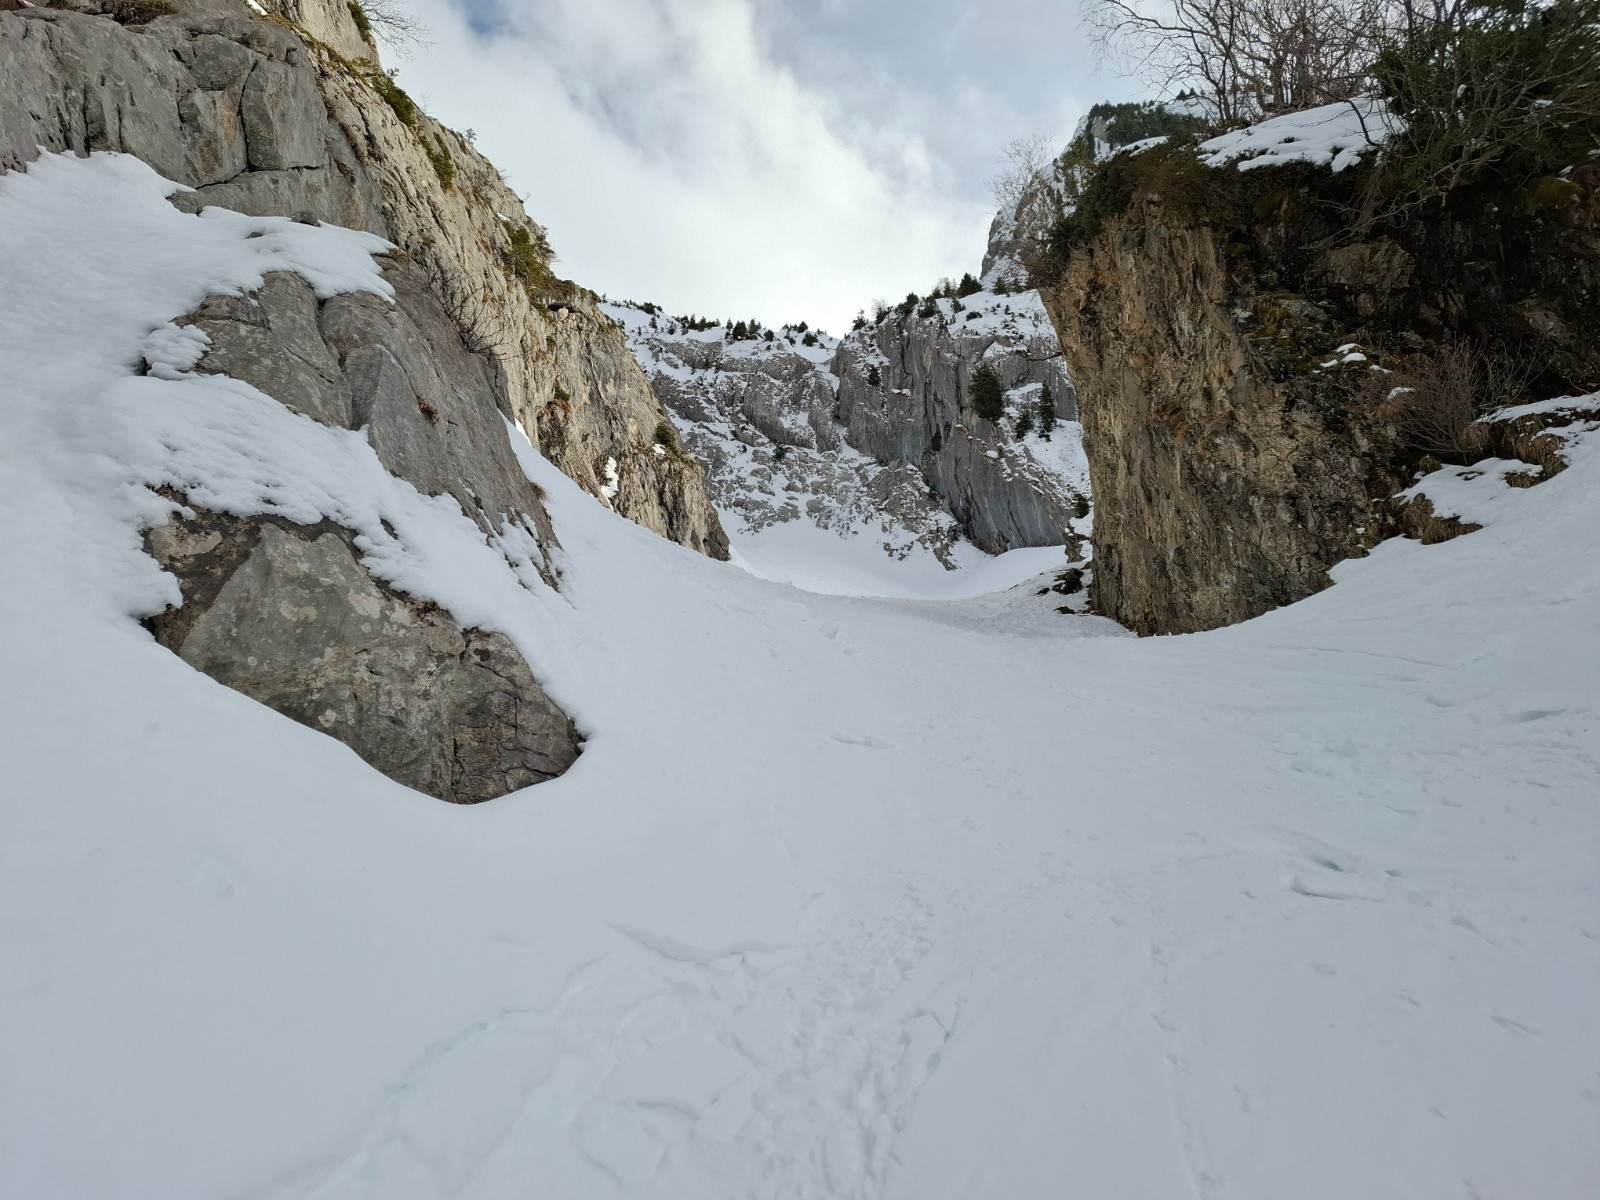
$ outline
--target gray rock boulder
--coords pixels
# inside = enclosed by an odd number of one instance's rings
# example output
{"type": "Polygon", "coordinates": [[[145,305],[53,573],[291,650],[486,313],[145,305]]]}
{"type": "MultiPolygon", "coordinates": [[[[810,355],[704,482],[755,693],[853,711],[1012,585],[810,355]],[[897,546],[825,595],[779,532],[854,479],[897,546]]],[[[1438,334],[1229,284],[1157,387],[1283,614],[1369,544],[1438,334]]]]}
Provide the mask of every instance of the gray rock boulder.
{"type": "Polygon", "coordinates": [[[396,290],[393,304],[367,293],[342,294],[320,302],[305,281],[290,273],[271,273],[260,290],[242,297],[212,297],[185,321],[206,333],[211,345],[195,369],[244,380],[293,409],[330,426],[364,430],[379,459],[391,472],[429,495],[449,494],[492,536],[512,523],[527,528],[544,547],[555,541],[539,492],[523,475],[504,427],[509,406],[493,359],[469,348],[418,267],[398,252],[384,259],[384,277],[396,290]]]}
{"type": "Polygon", "coordinates": [[[200,512],[192,520],[170,522],[148,532],[147,546],[180,579],[185,604],[151,621],[158,640],[202,672],[301,723],[343,741],[371,765],[402,784],[455,804],[483,801],[559,776],[578,758],[579,740],[574,724],[545,694],[510,641],[497,632],[461,628],[442,609],[403,597],[378,583],[360,565],[349,532],[327,523],[308,528],[270,517],[239,518],[200,512]]]}

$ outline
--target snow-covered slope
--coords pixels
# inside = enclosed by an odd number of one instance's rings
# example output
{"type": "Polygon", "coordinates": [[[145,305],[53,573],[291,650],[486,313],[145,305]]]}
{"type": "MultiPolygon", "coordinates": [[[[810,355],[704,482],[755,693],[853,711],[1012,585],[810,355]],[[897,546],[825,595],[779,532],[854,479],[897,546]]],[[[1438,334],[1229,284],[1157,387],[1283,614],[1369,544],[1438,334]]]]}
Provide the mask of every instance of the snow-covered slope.
{"type": "Polygon", "coordinates": [[[1571,469],[1534,488],[1509,489],[1494,472],[1447,485],[1493,491],[1470,511],[1488,528],[1435,547],[1390,541],[1305,602],[1214,634],[1140,641],[1023,588],[953,604],[807,595],[672,545],[614,515],[525,447],[566,551],[559,594],[458,512],[376,471],[360,436],[313,426],[246,388],[188,378],[164,328],[205,294],[289,266],[332,288],[373,285],[365,240],[268,220],[188,217],[166,209],[150,173],[117,160],[47,161],[0,181],[0,378],[0,638],[5,837],[0,849],[0,1194],[38,1200],[802,1197],[1297,1200],[1579,1200],[1600,1188],[1594,1005],[1600,988],[1600,434],[1570,440],[1571,469]],[[340,745],[213,683],[155,644],[133,617],[171,594],[138,547],[136,528],[160,507],[140,485],[176,474],[239,507],[335,512],[368,530],[377,570],[514,639],[590,739],[564,778],[472,809],[444,805],[388,782],[340,745]],[[166,366],[136,379],[143,351],[166,366]]]}
{"type": "MultiPolygon", "coordinates": [[[[604,310],[621,325],[677,430],[672,439],[707,468],[707,487],[731,539],[736,560],[757,575],[829,593],[912,597],[972,594],[996,583],[1010,584],[1065,561],[1057,549],[1088,486],[1079,426],[1069,419],[1044,430],[1036,418],[1044,386],[1053,381],[1060,411],[1071,416],[1071,385],[1057,365],[1059,350],[1037,294],[981,292],[963,299],[930,300],[920,313],[888,311],[841,339],[799,326],[737,336],[724,324],[701,328],[647,304],[611,303],[604,310]],[[968,375],[981,362],[1000,372],[1006,386],[1007,413],[998,424],[963,416],[968,375]],[[996,564],[973,541],[1025,546],[996,564]],[[1029,526],[1031,544],[1012,528],[1029,526]],[[1026,515],[1014,521],[1019,496],[1026,515]]],[[[661,455],[678,449],[662,442],[661,455]]]]}

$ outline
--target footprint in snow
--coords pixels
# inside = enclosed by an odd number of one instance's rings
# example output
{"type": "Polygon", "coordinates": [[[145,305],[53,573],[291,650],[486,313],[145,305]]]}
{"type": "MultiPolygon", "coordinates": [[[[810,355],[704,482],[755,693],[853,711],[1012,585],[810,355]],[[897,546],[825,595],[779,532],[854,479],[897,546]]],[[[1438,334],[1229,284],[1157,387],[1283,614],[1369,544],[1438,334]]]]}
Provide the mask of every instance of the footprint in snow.
{"type": "Polygon", "coordinates": [[[1325,875],[1292,875],[1287,883],[1290,890],[1304,896],[1321,899],[1382,901],[1388,898],[1388,892],[1382,885],[1355,875],[1338,872],[1325,875]]]}
{"type": "Polygon", "coordinates": [[[859,746],[874,749],[891,749],[895,748],[893,743],[869,735],[851,736],[834,734],[830,735],[833,740],[841,744],[859,746]]]}

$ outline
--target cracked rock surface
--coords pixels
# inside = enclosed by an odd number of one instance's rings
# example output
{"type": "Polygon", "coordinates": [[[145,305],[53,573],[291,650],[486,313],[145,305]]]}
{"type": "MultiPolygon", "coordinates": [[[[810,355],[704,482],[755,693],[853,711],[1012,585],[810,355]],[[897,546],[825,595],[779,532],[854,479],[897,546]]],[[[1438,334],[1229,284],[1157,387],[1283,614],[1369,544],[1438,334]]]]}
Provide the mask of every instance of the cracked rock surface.
{"type": "Polygon", "coordinates": [[[186,602],[151,622],[160,641],[202,672],[301,723],[340,739],[383,774],[429,795],[460,804],[490,799],[561,775],[577,757],[580,743],[572,722],[545,694],[510,641],[498,632],[462,628],[439,607],[410,600],[379,584],[360,566],[348,532],[328,523],[309,528],[271,517],[242,518],[200,512],[195,518],[158,527],[146,537],[150,550],[181,579],[186,602]]]}
{"type": "Polygon", "coordinates": [[[270,0],[254,9],[241,0],[176,0],[175,13],[126,26],[98,12],[98,0],[61,0],[68,5],[0,12],[0,171],[24,166],[43,150],[130,153],[188,189],[172,199],[187,212],[214,205],[245,213],[324,221],[381,235],[409,254],[454,321],[501,375],[507,412],[554,465],[629,520],[712,557],[727,557],[727,542],[694,461],[653,454],[652,432],[665,415],[617,328],[586,289],[555,277],[544,230],[525,213],[521,200],[467,138],[425,115],[386,76],[343,0],[270,0]]]}
{"type": "MultiPolygon", "coordinates": [[[[149,531],[146,548],[180,580],[184,603],[149,622],[159,641],[205,674],[312,728],[337,738],[390,778],[438,798],[464,804],[490,799],[560,775],[577,757],[581,740],[571,720],[546,694],[513,644],[500,632],[460,626],[444,609],[399,594],[369,575],[350,531],[327,521],[308,528],[277,517],[229,516],[190,507],[191,514],[149,531]]],[[[298,274],[272,272],[254,294],[210,297],[188,320],[210,343],[196,369],[245,381],[293,410],[329,426],[363,430],[385,468],[427,494],[452,496],[489,537],[519,533],[543,549],[545,582],[557,582],[548,555],[555,542],[540,494],[521,472],[508,438],[496,374],[485,357],[468,350],[417,267],[402,256],[391,255],[384,275],[396,291],[393,304],[369,294],[341,294],[321,302],[298,274]]]]}

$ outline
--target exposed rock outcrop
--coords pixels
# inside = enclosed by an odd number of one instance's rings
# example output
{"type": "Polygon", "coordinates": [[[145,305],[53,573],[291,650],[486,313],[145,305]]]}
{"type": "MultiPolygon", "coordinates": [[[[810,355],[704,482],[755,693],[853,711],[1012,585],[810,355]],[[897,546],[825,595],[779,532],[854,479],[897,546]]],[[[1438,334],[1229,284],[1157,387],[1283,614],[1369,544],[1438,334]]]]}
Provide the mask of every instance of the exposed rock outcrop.
{"type": "Polygon", "coordinates": [[[853,332],[841,342],[833,367],[839,381],[838,412],[849,443],[880,462],[915,464],[975,544],[994,554],[1024,546],[1060,545],[1072,538],[1072,521],[1087,514],[1078,470],[1075,392],[1037,293],[998,294],[982,291],[959,301],[945,299],[934,302],[931,311],[891,312],[853,332]],[[995,421],[975,414],[970,397],[972,376],[981,364],[995,371],[1005,392],[1006,412],[995,421]],[[1046,387],[1058,417],[1067,423],[1043,438],[1037,415],[1046,387]],[[1025,415],[1033,429],[1018,437],[1018,427],[1025,415]]]}
{"type": "Polygon", "coordinates": [[[912,464],[882,464],[845,443],[846,430],[835,417],[838,381],[829,370],[838,342],[826,333],[788,329],[768,340],[761,336],[734,341],[720,325],[697,331],[662,313],[616,304],[609,309],[625,330],[659,397],[675,418],[676,432],[668,428],[658,454],[687,453],[706,466],[707,487],[717,507],[740,533],[758,534],[793,521],[805,521],[841,537],[869,539],[893,559],[904,559],[922,547],[948,568],[963,531],[912,464]]]}
{"type": "Polygon", "coordinates": [[[499,632],[462,628],[439,608],[403,597],[376,582],[360,564],[348,532],[328,523],[312,528],[269,517],[244,519],[203,512],[150,530],[147,547],[181,581],[185,604],[151,621],[159,640],[204,673],[300,722],[340,739],[383,774],[429,795],[459,804],[484,801],[561,775],[578,756],[579,739],[571,720],[545,695],[512,643],[499,632]]]}
{"type": "Polygon", "coordinates": [[[1060,182],[1053,172],[1038,175],[1024,186],[1014,205],[1004,206],[997,212],[990,225],[980,278],[988,286],[1003,280],[1009,287],[1026,288],[1030,286],[1026,263],[1032,259],[1055,221],[1063,212],[1063,200],[1060,182]]]}
{"type": "Polygon", "coordinates": [[[557,466],[627,517],[708,554],[725,555],[725,541],[693,461],[661,458],[650,452],[652,433],[663,414],[621,336],[585,290],[554,278],[544,235],[494,169],[463,137],[425,116],[384,72],[346,4],[328,0],[270,0],[267,18],[234,0],[180,0],[178,13],[127,26],[91,13],[43,7],[0,13],[0,169],[19,166],[46,150],[116,150],[140,157],[165,176],[198,190],[176,201],[192,210],[211,203],[255,215],[303,215],[383,235],[413,256],[473,344],[489,353],[501,375],[511,412],[557,466]],[[621,482],[608,490],[609,471],[621,482]]]}
{"type": "MultiPolygon", "coordinates": [[[[351,531],[327,521],[308,527],[270,516],[240,517],[205,511],[188,502],[189,513],[147,533],[146,546],[179,580],[184,602],[149,622],[158,639],[197,669],[304,724],[339,738],[380,771],[433,796],[459,803],[482,801],[561,774],[578,755],[579,739],[573,724],[540,687],[516,648],[501,632],[462,628],[441,608],[401,595],[366,572],[351,531]]],[[[452,496],[489,537],[539,547],[546,583],[557,583],[548,555],[555,542],[539,491],[525,478],[508,441],[501,378],[484,355],[469,350],[419,268],[397,251],[383,271],[395,294],[392,304],[369,293],[340,294],[321,301],[297,274],[273,272],[253,295],[212,297],[187,320],[210,343],[195,370],[240,379],[314,421],[339,428],[362,429],[388,471],[428,494],[452,496]]]]}
{"type": "MultiPolygon", "coordinates": [[[[655,454],[653,433],[665,416],[621,336],[587,291],[553,276],[545,237],[495,170],[465,139],[426,117],[381,68],[352,6],[339,0],[268,0],[269,10],[237,0],[178,0],[174,12],[65,0],[58,6],[0,10],[0,169],[23,167],[43,149],[130,153],[188,189],[172,199],[185,212],[211,206],[363,229],[399,244],[384,268],[394,303],[364,292],[320,300],[297,274],[273,273],[254,295],[215,295],[187,319],[210,343],[196,370],[235,377],[316,422],[364,433],[384,467],[428,495],[452,496],[484,532],[555,586],[554,535],[540,497],[517,463],[504,422],[515,420],[558,466],[624,515],[706,554],[726,555],[726,541],[692,460],[655,454]]],[[[305,528],[276,517],[224,515],[187,502],[182,516],[148,533],[147,547],[180,581],[184,603],[150,622],[162,642],[212,677],[344,742],[392,778],[446,800],[476,802],[561,774],[578,754],[579,735],[502,632],[463,627],[441,608],[398,593],[365,570],[354,532],[327,521],[305,528]]]]}
{"type": "MultiPolygon", "coordinates": [[[[1094,537],[1096,610],[1142,633],[1186,632],[1237,622],[1325,587],[1328,567],[1373,545],[1385,532],[1373,499],[1394,493],[1402,481],[1393,465],[1394,433],[1295,399],[1271,377],[1245,330],[1269,327],[1280,309],[1321,328],[1320,315],[1305,302],[1279,296],[1239,297],[1212,232],[1129,220],[1075,260],[1059,286],[1047,293],[1076,380],[1097,510],[1094,537]]],[[[1340,344],[1328,328],[1326,351],[1340,344]]]]}
{"type": "Polygon", "coordinates": [[[1600,383],[1600,237],[1588,208],[1468,200],[1361,240],[1350,235],[1353,180],[1307,165],[1240,172],[1161,158],[1187,151],[1163,148],[1122,160],[1127,208],[1071,252],[1045,297],[1077,388],[1096,506],[1094,607],[1141,633],[1186,632],[1238,622],[1326,587],[1328,568],[1395,532],[1393,495],[1410,480],[1426,449],[1407,428],[1407,379],[1433,370],[1448,347],[1470,346],[1526,372],[1531,396],[1589,393],[1600,383]]]}
{"type": "Polygon", "coordinates": [[[961,300],[929,300],[921,316],[891,310],[840,339],[799,326],[737,338],[721,325],[697,329],[650,306],[611,305],[663,403],[673,412],[685,448],[707,466],[708,484],[719,508],[751,534],[797,519],[845,536],[867,534],[895,559],[924,547],[949,568],[956,545],[965,539],[987,552],[1076,542],[1071,523],[1087,516],[1087,488],[1070,385],[1038,295],[979,292],[961,300]],[[967,399],[971,375],[981,361],[995,372],[1005,393],[1005,413],[997,420],[978,420],[967,399]],[[1046,387],[1055,417],[1045,428],[1046,387]]]}

